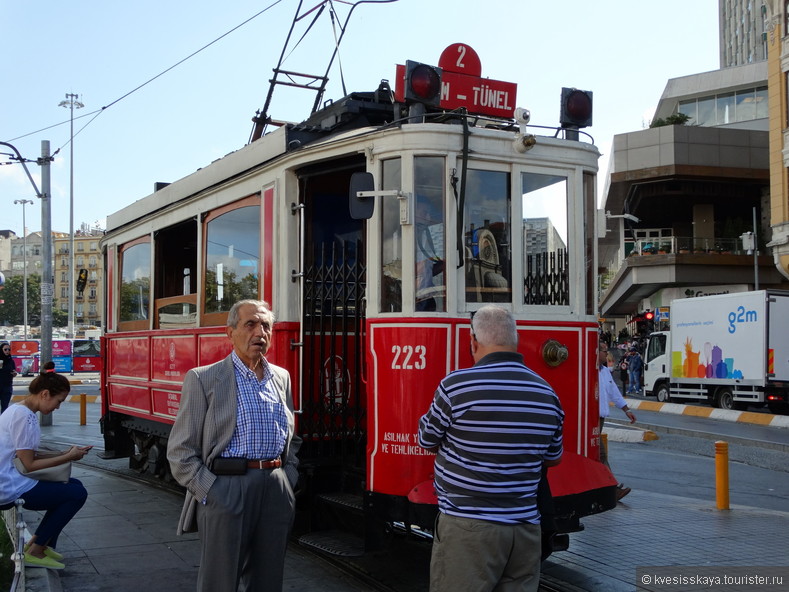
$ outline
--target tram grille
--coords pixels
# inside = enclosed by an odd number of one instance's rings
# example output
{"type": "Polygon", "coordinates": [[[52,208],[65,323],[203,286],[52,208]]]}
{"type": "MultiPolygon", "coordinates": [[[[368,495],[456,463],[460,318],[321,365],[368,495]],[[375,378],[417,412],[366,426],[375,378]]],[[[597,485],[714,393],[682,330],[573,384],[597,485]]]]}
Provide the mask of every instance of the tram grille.
{"type": "Polygon", "coordinates": [[[365,326],[364,308],[366,271],[363,262],[363,245],[361,240],[339,244],[335,242],[316,245],[307,258],[308,264],[304,273],[304,355],[301,383],[304,389],[303,408],[300,424],[304,442],[300,456],[304,459],[311,457],[333,465],[339,463],[345,468],[364,468],[365,451],[366,395],[362,374],[365,352],[363,347],[365,326]]]}
{"type": "Polygon", "coordinates": [[[524,282],[524,304],[535,305],[543,304],[550,305],[569,305],[569,267],[568,252],[565,248],[556,251],[531,254],[526,256],[526,266],[524,282]]]}

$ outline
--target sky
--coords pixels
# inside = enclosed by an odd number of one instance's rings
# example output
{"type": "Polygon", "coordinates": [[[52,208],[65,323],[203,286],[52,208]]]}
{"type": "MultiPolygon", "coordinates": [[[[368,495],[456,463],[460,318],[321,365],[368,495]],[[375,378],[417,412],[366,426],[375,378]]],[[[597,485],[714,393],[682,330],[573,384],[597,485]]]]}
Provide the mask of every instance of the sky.
{"type": "MultiPolygon", "coordinates": [[[[298,6],[298,0],[139,0],[132,2],[81,0],[42,3],[0,0],[0,36],[5,47],[0,74],[0,141],[12,144],[22,155],[39,190],[42,172],[36,162],[46,139],[55,155],[51,170],[52,230],[68,232],[70,211],[70,161],[73,149],[74,227],[104,225],[106,216],[152,193],[155,182],[173,182],[244,146],[249,141],[254,113],[263,108],[272,76],[298,6]],[[70,143],[70,109],[58,105],[73,93],[85,107],[74,110],[74,141],[70,143]]],[[[482,76],[518,84],[517,105],[531,110],[531,124],[557,126],[561,87],[574,87],[594,92],[593,126],[586,129],[601,152],[601,188],[614,135],[647,127],[668,79],[718,69],[718,0],[664,0],[658,3],[635,0],[404,0],[358,3],[348,19],[350,2],[334,0],[337,36],[348,18],[338,56],[331,70],[324,100],[337,100],[349,92],[374,90],[383,78],[394,82],[396,64],[411,60],[436,64],[444,47],[461,42],[475,49],[481,60],[482,76]]],[[[8,163],[7,146],[0,146],[0,226],[22,235],[22,207],[13,200],[34,199],[25,209],[27,231],[41,230],[40,203],[21,165],[8,163]]],[[[309,33],[284,62],[283,69],[323,76],[333,51],[335,34],[326,10],[313,24],[309,33]]],[[[274,119],[298,122],[308,118],[315,96],[313,92],[278,87],[269,112],[274,119]]],[[[291,46],[306,31],[315,11],[294,27],[291,46]]],[[[302,14],[319,4],[319,0],[303,0],[302,14]]]]}

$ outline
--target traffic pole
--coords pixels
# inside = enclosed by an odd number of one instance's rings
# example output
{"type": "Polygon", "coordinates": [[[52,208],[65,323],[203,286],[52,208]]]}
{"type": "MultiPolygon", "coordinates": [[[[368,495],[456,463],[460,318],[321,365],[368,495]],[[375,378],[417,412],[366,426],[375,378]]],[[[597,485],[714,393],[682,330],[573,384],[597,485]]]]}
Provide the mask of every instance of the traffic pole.
{"type": "Polygon", "coordinates": [[[729,483],[728,462],[729,458],[728,451],[728,443],[724,441],[715,441],[715,448],[716,480],[716,495],[717,509],[722,510],[730,510],[729,499],[729,483]]]}
{"type": "MultiPolygon", "coordinates": [[[[50,144],[48,140],[41,140],[41,156],[38,162],[41,169],[41,214],[43,255],[42,260],[43,267],[40,288],[41,306],[40,363],[43,364],[52,360],[52,311],[53,289],[51,213],[51,167],[50,144]]],[[[41,414],[41,426],[51,426],[53,421],[53,414],[41,414]]]]}

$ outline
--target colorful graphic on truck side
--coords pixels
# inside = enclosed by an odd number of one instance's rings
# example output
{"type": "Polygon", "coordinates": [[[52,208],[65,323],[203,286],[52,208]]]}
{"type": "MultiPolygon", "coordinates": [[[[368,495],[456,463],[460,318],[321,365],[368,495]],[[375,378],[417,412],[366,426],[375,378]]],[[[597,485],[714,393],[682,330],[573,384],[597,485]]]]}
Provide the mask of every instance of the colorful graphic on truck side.
{"type": "Polygon", "coordinates": [[[743,379],[743,371],[735,367],[735,357],[725,357],[722,348],[709,342],[705,342],[701,351],[694,351],[692,339],[688,337],[684,344],[684,351],[672,351],[672,374],[677,377],[692,378],[720,378],[743,379]]]}

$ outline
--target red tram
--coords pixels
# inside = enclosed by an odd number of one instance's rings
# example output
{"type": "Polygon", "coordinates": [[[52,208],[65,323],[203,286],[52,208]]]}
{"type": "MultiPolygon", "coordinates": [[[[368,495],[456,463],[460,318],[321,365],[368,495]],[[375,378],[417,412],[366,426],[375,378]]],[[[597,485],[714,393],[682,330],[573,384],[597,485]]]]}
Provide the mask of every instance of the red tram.
{"type": "MultiPolygon", "coordinates": [[[[445,71],[411,63],[399,68],[394,93],[385,80],[375,92],[354,93],[314,113],[303,123],[283,125],[227,156],[109,216],[103,245],[107,264],[107,333],[103,339],[102,426],[108,456],[129,457],[131,467],[167,477],[166,440],[178,408],[182,378],[191,367],[215,362],[231,350],[223,328],[231,304],[240,298],[261,298],[270,302],[276,315],[270,360],[292,372],[298,430],[304,441],[300,454],[306,505],[358,498],[367,525],[398,523],[430,530],[436,509],[432,484],[433,456],[416,445],[417,420],[427,409],[439,380],[452,369],[469,366],[469,313],[488,301],[508,306],[517,319],[525,361],[554,387],[567,414],[563,463],[548,472],[559,534],[582,529],[579,518],[614,507],[616,481],[599,461],[595,237],[595,183],[599,150],[570,130],[550,128],[549,135],[533,135],[524,111],[514,109],[514,85],[470,77],[466,80],[451,67],[477,57],[469,46],[451,45],[440,59],[445,71]],[[444,76],[440,97],[431,100],[421,92],[444,76]],[[417,86],[421,68],[427,68],[427,86],[417,86]]],[[[328,512],[314,512],[314,528],[328,512]]],[[[555,539],[558,548],[567,544],[567,536],[555,539]]]]}

